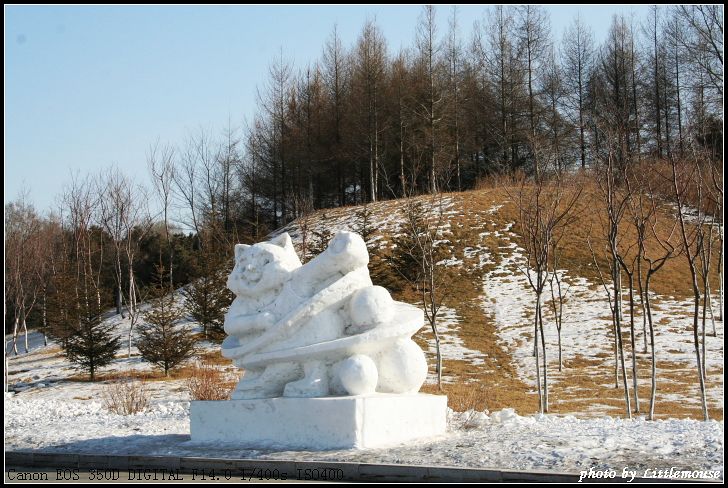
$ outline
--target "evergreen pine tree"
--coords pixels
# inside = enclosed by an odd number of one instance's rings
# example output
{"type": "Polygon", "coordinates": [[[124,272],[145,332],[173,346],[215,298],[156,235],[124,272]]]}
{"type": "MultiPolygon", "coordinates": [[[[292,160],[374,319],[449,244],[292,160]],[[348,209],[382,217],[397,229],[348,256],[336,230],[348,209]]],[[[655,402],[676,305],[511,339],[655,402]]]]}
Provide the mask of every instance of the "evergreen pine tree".
{"type": "Polygon", "coordinates": [[[65,341],[65,354],[70,361],[76,364],[78,368],[88,371],[90,380],[94,380],[96,371],[100,368],[109,364],[114,360],[116,352],[120,345],[120,338],[114,334],[114,327],[110,325],[104,325],[99,314],[93,312],[89,314],[84,314],[80,317],[77,330],[69,335],[65,341]]]}
{"type": "Polygon", "coordinates": [[[418,244],[418,239],[422,239],[427,230],[427,214],[421,202],[412,200],[404,203],[403,211],[407,214],[402,231],[392,237],[393,247],[392,252],[387,260],[391,269],[400,279],[411,284],[416,284],[421,280],[422,272],[423,249],[418,244]]]}
{"type": "Polygon", "coordinates": [[[138,332],[139,336],[135,343],[143,359],[163,368],[166,376],[175,367],[191,357],[194,353],[195,340],[190,331],[175,324],[185,316],[183,310],[175,304],[173,289],[164,283],[165,273],[163,266],[156,266],[156,274],[158,281],[151,293],[152,297],[150,309],[142,315],[144,322],[139,327],[138,332]]]}
{"type": "Polygon", "coordinates": [[[81,318],[74,293],[75,282],[68,272],[61,271],[52,277],[48,285],[47,314],[48,329],[47,334],[58,342],[65,351],[72,335],[80,330],[79,325],[81,318]]]}
{"type": "Polygon", "coordinates": [[[199,277],[187,286],[183,292],[185,299],[185,310],[189,316],[202,325],[205,337],[222,338],[224,334],[223,329],[224,317],[233,297],[231,292],[227,289],[226,278],[227,274],[224,267],[212,253],[203,253],[200,259],[199,277]]]}
{"type": "Polygon", "coordinates": [[[312,230],[312,236],[311,243],[309,246],[309,253],[312,259],[322,253],[327,247],[330,241],[334,236],[330,229],[330,219],[325,212],[323,212],[315,229],[312,230]]]}
{"type": "Polygon", "coordinates": [[[377,241],[371,241],[380,231],[376,226],[374,219],[374,214],[371,205],[366,203],[354,213],[354,231],[358,233],[363,239],[367,246],[369,253],[369,266],[370,276],[374,284],[391,287],[396,280],[396,276],[394,276],[382,248],[377,241]]]}
{"type": "Polygon", "coordinates": [[[355,212],[354,219],[355,222],[354,229],[363,239],[370,251],[371,252],[369,241],[373,237],[377,230],[373,222],[373,212],[371,206],[366,203],[355,212]]]}

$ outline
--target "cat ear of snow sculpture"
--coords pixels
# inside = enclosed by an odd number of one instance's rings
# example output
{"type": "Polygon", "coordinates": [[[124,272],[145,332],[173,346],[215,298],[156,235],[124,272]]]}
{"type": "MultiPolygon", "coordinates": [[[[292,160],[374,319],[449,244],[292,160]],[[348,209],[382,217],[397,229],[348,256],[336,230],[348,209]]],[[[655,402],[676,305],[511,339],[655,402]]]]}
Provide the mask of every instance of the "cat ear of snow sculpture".
{"type": "Polygon", "coordinates": [[[234,256],[235,260],[237,260],[241,258],[242,254],[246,249],[250,247],[250,245],[244,244],[236,244],[234,248],[234,256]]]}
{"type": "Polygon", "coordinates": [[[274,255],[276,260],[279,261],[282,267],[289,271],[299,268],[302,264],[297,254],[291,238],[288,233],[283,233],[270,240],[272,241],[256,244],[256,246],[261,246],[271,251],[274,255]]]}
{"type": "Polygon", "coordinates": [[[279,246],[289,251],[295,253],[295,249],[293,245],[292,240],[289,234],[284,232],[270,241],[270,242],[279,246]]]}

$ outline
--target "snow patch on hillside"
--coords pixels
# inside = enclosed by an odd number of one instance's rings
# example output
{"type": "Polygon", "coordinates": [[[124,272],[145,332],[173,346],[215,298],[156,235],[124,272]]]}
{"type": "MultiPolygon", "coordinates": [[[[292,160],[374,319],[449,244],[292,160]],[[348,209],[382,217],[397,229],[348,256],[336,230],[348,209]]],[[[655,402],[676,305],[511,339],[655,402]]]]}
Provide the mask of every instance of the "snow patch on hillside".
{"type": "MultiPolygon", "coordinates": [[[[475,366],[483,365],[485,355],[480,351],[467,348],[458,333],[460,326],[461,319],[455,310],[443,305],[439,310],[436,321],[438,332],[440,336],[440,345],[443,361],[448,360],[461,360],[466,361],[475,366]]],[[[427,378],[426,383],[437,384],[437,375],[435,369],[436,347],[434,336],[427,339],[427,357],[432,359],[427,378]]],[[[447,368],[443,367],[442,383],[455,383],[461,379],[449,375],[447,368]]],[[[425,328],[430,329],[429,322],[426,322],[425,328]]]]}

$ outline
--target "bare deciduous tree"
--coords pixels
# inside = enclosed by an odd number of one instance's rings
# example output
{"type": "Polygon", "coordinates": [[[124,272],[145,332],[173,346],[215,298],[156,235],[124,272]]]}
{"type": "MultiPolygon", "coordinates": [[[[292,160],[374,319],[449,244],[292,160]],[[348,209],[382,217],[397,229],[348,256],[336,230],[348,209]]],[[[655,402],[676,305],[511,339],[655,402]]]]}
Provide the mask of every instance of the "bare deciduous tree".
{"type": "Polygon", "coordinates": [[[131,355],[132,337],[134,328],[140,316],[139,304],[141,297],[134,270],[137,250],[140,242],[151,228],[153,222],[148,212],[146,192],[143,187],[135,183],[117,169],[112,168],[102,175],[101,183],[103,190],[101,201],[100,221],[112,238],[115,251],[115,270],[118,295],[117,304],[123,299],[130,322],[128,334],[128,354],[131,355]],[[126,268],[125,273],[122,267],[122,259],[126,268]]]}
{"type": "MultiPolygon", "coordinates": [[[[519,187],[517,195],[511,197],[518,201],[519,215],[519,229],[526,260],[525,266],[521,268],[535,296],[534,317],[534,354],[536,361],[536,374],[540,413],[549,412],[547,360],[542,310],[544,303],[543,295],[546,284],[551,282],[551,273],[557,273],[557,261],[555,255],[562,237],[564,228],[570,224],[574,215],[573,211],[581,194],[581,187],[571,188],[566,186],[558,173],[551,179],[547,179],[545,173],[541,172],[539,177],[535,178],[532,185],[527,185],[527,180],[523,179],[519,187]],[[539,362],[539,336],[541,341],[542,371],[539,362]],[[543,391],[541,380],[541,373],[543,373],[543,391]]],[[[533,142],[532,149],[537,158],[543,159],[538,145],[533,142]]],[[[560,321],[557,321],[557,328],[560,337],[560,321]]],[[[559,346],[559,358],[562,350],[559,346]]]]}
{"type": "Polygon", "coordinates": [[[378,177],[380,172],[381,134],[385,126],[382,119],[382,105],[384,78],[387,59],[386,44],[379,28],[373,20],[368,20],[365,24],[355,50],[353,82],[361,96],[357,105],[363,105],[361,112],[361,132],[365,137],[364,145],[368,161],[368,182],[369,190],[368,201],[377,202],[379,184],[378,177]]]}
{"type": "MultiPolygon", "coordinates": [[[[704,368],[703,359],[705,355],[704,348],[702,354],[699,333],[700,302],[701,294],[699,283],[698,260],[705,244],[706,216],[702,209],[704,185],[702,168],[699,160],[696,156],[692,161],[682,165],[674,158],[670,159],[672,171],[672,178],[674,202],[677,208],[677,220],[683,247],[682,252],[690,272],[694,300],[693,315],[693,337],[701,396],[702,409],[704,420],[709,420],[706,397],[704,368]],[[697,209],[691,223],[686,213],[686,193],[691,190],[697,192],[697,209]]],[[[703,330],[703,345],[705,339],[703,330]]]]}
{"type": "Polygon", "coordinates": [[[682,43],[688,51],[688,55],[692,62],[698,65],[699,69],[707,75],[713,88],[719,93],[722,99],[723,90],[723,9],[717,5],[681,5],[675,7],[678,18],[688,27],[688,31],[682,39],[682,43]]]}
{"type": "Polygon", "coordinates": [[[624,260],[626,252],[624,246],[620,240],[622,222],[631,197],[631,192],[630,188],[622,184],[624,172],[619,168],[617,154],[619,149],[624,147],[621,131],[617,131],[608,135],[608,153],[604,161],[599,161],[597,181],[606,208],[606,246],[609,256],[612,289],[611,294],[612,318],[615,337],[615,371],[617,355],[621,369],[625,396],[625,404],[627,415],[631,419],[632,412],[624,353],[622,334],[622,299],[621,264],[624,260]]]}
{"type": "Polygon", "coordinates": [[[170,237],[169,216],[168,215],[172,201],[172,197],[173,183],[175,178],[174,149],[168,145],[161,147],[158,142],[150,148],[147,157],[147,161],[150,173],[152,177],[153,186],[162,205],[163,213],[165,236],[169,257],[169,283],[173,288],[173,274],[174,248],[171,243],[170,237]]]}
{"type": "MultiPolygon", "coordinates": [[[[630,201],[629,212],[631,220],[635,230],[638,257],[637,264],[637,277],[642,306],[643,319],[649,327],[651,368],[651,383],[650,404],[648,418],[653,421],[656,398],[657,378],[655,332],[650,291],[652,280],[668,261],[677,256],[680,251],[672,240],[676,235],[677,221],[672,220],[672,225],[665,225],[658,215],[659,198],[647,179],[635,180],[634,192],[630,201]],[[642,268],[644,262],[645,268],[645,276],[642,280],[642,268]],[[657,246],[648,246],[648,242],[653,242],[657,246]]],[[[647,340],[645,336],[645,349],[647,346],[647,340]]]]}
{"type": "Polygon", "coordinates": [[[47,257],[43,255],[40,237],[42,229],[41,221],[32,205],[26,201],[27,195],[22,193],[17,201],[5,205],[5,274],[6,280],[5,307],[10,301],[14,315],[14,322],[12,340],[14,355],[18,354],[17,343],[20,327],[24,333],[24,351],[29,353],[27,318],[34,308],[42,288],[39,269],[47,257]]]}
{"type": "Polygon", "coordinates": [[[461,150],[461,115],[462,95],[461,78],[463,77],[462,44],[459,35],[458,15],[457,6],[453,6],[451,12],[447,42],[447,50],[446,55],[448,64],[449,92],[449,105],[448,109],[452,136],[453,154],[452,159],[455,167],[456,187],[457,191],[462,191],[461,150]]]}

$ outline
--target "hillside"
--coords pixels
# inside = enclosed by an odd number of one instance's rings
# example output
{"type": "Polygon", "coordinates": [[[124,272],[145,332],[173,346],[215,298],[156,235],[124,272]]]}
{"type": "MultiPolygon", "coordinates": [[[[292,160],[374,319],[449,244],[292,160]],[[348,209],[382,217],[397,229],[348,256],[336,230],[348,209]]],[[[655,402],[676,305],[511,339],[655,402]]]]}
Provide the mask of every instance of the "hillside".
{"type": "MultiPolygon", "coordinates": [[[[439,263],[448,279],[437,327],[442,337],[444,391],[452,408],[459,411],[513,408],[522,416],[538,411],[532,343],[533,297],[522,269],[525,261],[519,242],[518,210],[508,187],[444,195],[441,202],[445,219],[439,244],[447,257],[439,263]]],[[[614,357],[609,306],[586,244],[587,230],[598,228],[599,199],[586,187],[561,256],[563,283],[567,291],[562,332],[563,369],[559,372],[557,336],[549,306],[544,308],[548,361],[551,413],[585,416],[624,416],[623,390],[614,387],[614,357]]],[[[688,272],[681,258],[670,261],[654,284],[658,380],[656,418],[700,418],[700,399],[691,334],[688,272]]],[[[101,382],[89,383],[64,359],[57,345],[31,344],[31,354],[9,357],[9,382],[13,390],[36,398],[85,400],[98,397],[105,381],[129,375],[149,379],[154,399],[187,399],[185,380],[190,368],[179,369],[168,380],[134,354],[128,358],[124,347],[115,362],[100,373],[101,382]]],[[[369,243],[374,281],[390,288],[397,299],[417,304],[420,296],[393,271],[387,259],[394,249],[393,239],[402,234],[402,202],[394,200],[369,205],[369,243]]],[[[348,207],[319,211],[285,227],[300,248],[305,232],[309,247],[337,230],[360,230],[363,207],[348,207]]],[[[716,321],[717,337],[707,337],[707,384],[711,419],[722,419],[723,381],[723,322],[716,321]]],[[[644,413],[649,400],[650,364],[639,317],[636,336],[641,408],[644,413]]],[[[424,389],[435,393],[434,358],[434,338],[427,325],[414,337],[428,353],[430,375],[424,389]]],[[[238,373],[233,366],[219,355],[216,343],[202,341],[199,354],[227,371],[231,385],[238,373]]],[[[128,331],[128,321],[113,315],[109,317],[125,339],[128,331]]],[[[625,329],[626,359],[630,361],[629,336],[625,329]]],[[[595,229],[591,238],[596,250],[601,246],[595,229]]],[[[427,206],[431,203],[429,197],[417,198],[427,206]]]]}

